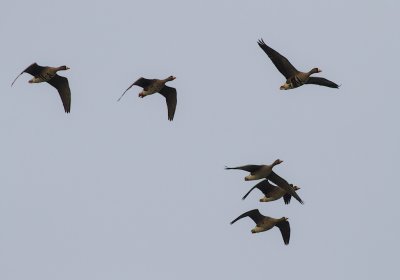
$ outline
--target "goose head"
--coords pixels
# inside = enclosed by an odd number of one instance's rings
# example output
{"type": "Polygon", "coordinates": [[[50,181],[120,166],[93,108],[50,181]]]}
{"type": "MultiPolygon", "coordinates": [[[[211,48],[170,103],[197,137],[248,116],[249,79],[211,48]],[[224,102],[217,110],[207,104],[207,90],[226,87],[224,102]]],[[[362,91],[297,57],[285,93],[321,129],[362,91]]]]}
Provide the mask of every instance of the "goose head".
{"type": "Polygon", "coordinates": [[[167,81],[171,81],[176,79],[176,77],[171,75],[172,76],[170,76],[165,80],[167,81]]]}
{"type": "Polygon", "coordinates": [[[309,71],[309,73],[310,75],[315,73],[319,73],[323,71],[319,68],[315,68],[317,67],[314,68],[309,71]]]}
{"type": "Polygon", "coordinates": [[[61,66],[60,65],[59,70],[66,70],[71,69],[65,65],[61,66]]]}
{"type": "Polygon", "coordinates": [[[292,184],[289,185],[296,191],[300,189],[301,188],[292,184]]]}
{"type": "Polygon", "coordinates": [[[282,163],[283,161],[284,160],[277,159],[273,162],[272,166],[274,166],[282,163]]]}

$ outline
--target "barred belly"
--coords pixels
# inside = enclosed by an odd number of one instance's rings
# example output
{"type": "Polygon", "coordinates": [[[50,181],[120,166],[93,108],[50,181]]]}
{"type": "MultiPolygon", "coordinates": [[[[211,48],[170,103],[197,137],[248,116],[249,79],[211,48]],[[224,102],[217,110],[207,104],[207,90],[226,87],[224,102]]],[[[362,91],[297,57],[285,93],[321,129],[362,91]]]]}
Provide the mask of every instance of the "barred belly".
{"type": "Polygon", "coordinates": [[[292,77],[287,80],[287,84],[291,85],[290,86],[290,88],[296,88],[300,86],[304,85],[304,81],[302,81],[298,76],[294,76],[292,77]]]}
{"type": "Polygon", "coordinates": [[[33,78],[28,82],[33,83],[37,83],[46,82],[52,79],[55,75],[55,72],[54,74],[50,73],[42,73],[38,75],[33,78]]]}

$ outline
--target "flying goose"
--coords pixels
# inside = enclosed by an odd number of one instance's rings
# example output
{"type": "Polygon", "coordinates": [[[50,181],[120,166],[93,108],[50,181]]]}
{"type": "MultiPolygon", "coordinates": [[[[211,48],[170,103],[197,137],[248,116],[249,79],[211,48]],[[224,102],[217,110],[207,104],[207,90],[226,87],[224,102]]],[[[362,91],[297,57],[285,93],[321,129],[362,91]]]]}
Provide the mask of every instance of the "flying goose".
{"type": "Polygon", "coordinates": [[[278,227],[282,235],[285,245],[289,245],[290,233],[290,225],[288,221],[287,222],[288,218],[284,217],[277,219],[265,216],[260,213],[258,209],[254,209],[244,213],[232,221],[230,224],[234,223],[240,219],[247,217],[251,218],[256,224],[256,227],[251,230],[252,234],[261,232],[266,231],[276,226],[278,227]]]}
{"type": "Polygon", "coordinates": [[[273,49],[266,45],[262,38],[258,42],[258,44],[264,51],[272,61],[276,67],[287,79],[285,83],[279,88],[282,90],[286,90],[296,88],[305,84],[314,84],[334,88],[340,88],[337,84],[324,78],[320,77],[310,77],[312,74],[321,72],[320,68],[314,68],[307,72],[300,72],[291,64],[287,58],[283,56],[273,49]]]}
{"type": "Polygon", "coordinates": [[[259,180],[260,179],[265,178],[272,172],[272,168],[276,165],[277,165],[283,162],[282,160],[278,159],[277,159],[270,165],[247,165],[236,167],[225,167],[226,170],[235,169],[243,170],[251,173],[249,175],[245,177],[245,181],[255,180],[259,180]]]}
{"type": "MultiPolygon", "coordinates": [[[[267,202],[277,200],[283,197],[285,204],[289,204],[291,199],[291,195],[281,188],[272,184],[271,184],[267,179],[260,182],[254,186],[244,195],[242,199],[244,200],[250,193],[250,192],[256,188],[260,190],[265,196],[259,200],[261,201],[259,202],[267,202]]],[[[296,191],[300,189],[300,188],[291,184],[289,185],[296,191]]]]}
{"type": "Polygon", "coordinates": [[[119,101],[130,88],[135,85],[142,87],[143,89],[138,96],[142,98],[149,95],[153,94],[157,92],[165,97],[168,109],[168,118],[171,122],[173,120],[176,108],[177,102],[177,92],[175,88],[169,87],[164,84],[177,78],[173,76],[169,76],[168,78],[160,80],[161,79],[148,79],[141,77],[127,88],[118,100],[119,101]]]}
{"type": "Polygon", "coordinates": [[[66,70],[71,69],[65,65],[57,67],[41,66],[36,63],[33,63],[20,73],[11,84],[12,87],[18,77],[24,73],[28,73],[34,76],[28,83],[37,83],[46,82],[56,88],[60,96],[66,113],[70,113],[71,101],[71,94],[69,86],[68,79],[64,77],[57,75],[57,71],[66,70]]]}
{"type": "Polygon", "coordinates": [[[296,189],[284,179],[278,175],[273,171],[268,175],[267,179],[292,196],[302,204],[304,204],[304,203],[301,199],[296,192],[296,189]]]}

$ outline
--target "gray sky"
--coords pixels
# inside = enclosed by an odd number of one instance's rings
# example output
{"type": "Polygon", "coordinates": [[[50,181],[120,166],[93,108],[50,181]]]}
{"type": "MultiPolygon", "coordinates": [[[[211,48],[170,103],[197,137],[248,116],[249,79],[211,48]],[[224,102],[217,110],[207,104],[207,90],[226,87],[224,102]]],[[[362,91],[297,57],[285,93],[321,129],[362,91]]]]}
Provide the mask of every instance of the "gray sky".
{"type": "Polygon", "coordinates": [[[398,74],[400,39],[399,1],[192,1],[97,1],[96,5],[78,1],[5,1],[0,12],[0,29],[2,40],[0,90],[1,164],[0,189],[0,280],[169,279],[277,279],[395,279],[399,257],[400,213],[397,171],[400,153],[398,74]],[[244,182],[245,172],[223,170],[224,165],[271,163],[276,157],[285,161],[274,170],[299,187],[304,206],[294,200],[287,206],[282,202],[258,203],[261,193],[254,191],[244,202],[240,199],[256,182],[244,182]],[[308,85],[286,93],[278,89],[285,80],[257,44],[259,38],[283,54],[299,69],[322,68],[321,75],[343,86],[338,90],[308,85]],[[71,69],[60,74],[68,77],[72,93],[71,115],[64,114],[58,94],[49,84],[27,84],[31,76],[25,73],[10,89],[14,77],[32,62],[54,66],[67,64],[71,69]],[[137,87],[132,88],[119,103],[115,100],[138,77],[163,78],[174,74],[178,78],[168,84],[178,89],[178,105],[174,121],[169,123],[164,98],[156,95],[139,100],[137,87]],[[292,231],[289,247],[284,245],[278,229],[252,236],[253,221],[245,219],[231,226],[229,222],[243,212],[254,208],[271,217],[288,216],[292,231]]]}

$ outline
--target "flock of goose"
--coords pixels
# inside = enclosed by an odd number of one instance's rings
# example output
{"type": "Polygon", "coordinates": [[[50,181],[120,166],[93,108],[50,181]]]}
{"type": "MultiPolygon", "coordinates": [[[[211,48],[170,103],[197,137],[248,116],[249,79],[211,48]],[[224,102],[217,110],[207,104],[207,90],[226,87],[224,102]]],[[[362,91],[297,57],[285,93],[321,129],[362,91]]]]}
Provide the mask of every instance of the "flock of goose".
{"type": "MultiPolygon", "coordinates": [[[[245,181],[264,179],[249,190],[242,199],[246,199],[250,192],[256,188],[260,190],[264,195],[259,202],[268,202],[277,200],[283,197],[285,204],[289,203],[292,196],[303,205],[302,200],[296,192],[300,188],[288,182],[273,171],[273,167],[284,162],[278,158],[270,165],[247,165],[235,167],[226,167],[226,169],[236,169],[250,172],[250,175],[245,177],[245,181]]],[[[299,71],[290,63],[288,59],[270,47],[262,39],[257,42],[261,49],[265,52],[282,75],[286,78],[286,82],[279,88],[282,90],[287,90],[296,88],[306,84],[313,84],[333,88],[339,88],[339,85],[325,78],[312,76],[314,74],[322,71],[318,68],[314,68],[307,72],[303,72],[299,71]]],[[[22,73],[28,73],[34,77],[28,83],[39,83],[46,82],[58,90],[65,112],[70,114],[71,106],[71,94],[68,79],[57,74],[57,72],[70,69],[65,65],[57,67],[41,66],[36,63],[33,63],[20,73],[11,84],[11,87],[22,73]]],[[[165,97],[168,111],[168,120],[173,121],[177,104],[177,92],[175,88],[167,86],[166,83],[175,79],[175,76],[170,76],[165,79],[155,79],[139,78],[126,89],[118,100],[119,101],[129,89],[135,85],[141,87],[142,89],[138,96],[142,98],[158,92],[165,97]]],[[[277,219],[265,216],[260,213],[258,209],[254,209],[244,213],[232,221],[231,224],[245,217],[249,217],[256,223],[256,227],[251,230],[252,233],[257,233],[269,230],[275,226],[279,228],[285,244],[289,244],[290,234],[290,226],[288,218],[284,217],[277,219]]]]}
{"type": "MultiPolygon", "coordinates": [[[[235,167],[226,167],[227,170],[236,169],[250,172],[250,175],[245,177],[245,181],[264,179],[249,190],[242,199],[246,198],[253,189],[258,188],[264,195],[259,202],[268,202],[277,200],[283,197],[285,204],[289,203],[292,196],[303,205],[302,200],[296,192],[300,188],[289,183],[273,171],[273,167],[284,162],[278,158],[270,165],[247,165],[235,167]]],[[[320,68],[314,68],[307,72],[298,71],[289,61],[289,60],[270,47],[261,39],[258,44],[268,56],[281,74],[285,76],[286,82],[279,88],[282,90],[287,90],[296,88],[305,84],[314,84],[334,88],[339,88],[339,85],[327,79],[320,77],[311,77],[312,74],[321,72],[320,68]]],[[[232,224],[241,219],[247,217],[251,218],[255,222],[256,226],[250,232],[257,233],[266,231],[276,226],[280,231],[285,245],[289,245],[290,235],[290,225],[287,218],[283,217],[278,219],[262,215],[258,209],[253,209],[242,214],[231,222],[232,224]]]]}
{"type": "MultiPolygon", "coordinates": [[[[236,167],[226,167],[227,170],[236,169],[250,172],[250,175],[245,177],[245,181],[264,179],[249,190],[242,199],[245,199],[253,189],[257,188],[264,193],[264,197],[260,199],[260,202],[266,202],[278,200],[283,197],[285,204],[289,203],[292,196],[302,204],[303,202],[296,192],[299,188],[298,187],[288,183],[285,179],[281,177],[273,171],[273,167],[283,162],[282,160],[277,159],[270,165],[247,165],[236,167]],[[271,184],[269,181],[270,181],[276,185],[271,184]]],[[[254,209],[244,213],[231,222],[231,224],[235,223],[238,220],[245,217],[249,217],[256,223],[256,227],[250,231],[256,233],[266,231],[276,226],[280,229],[285,245],[289,244],[290,234],[290,225],[288,221],[288,218],[284,217],[277,219],[265,216],[260,213],[258,209],[254,209]]]]}

